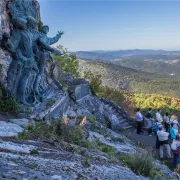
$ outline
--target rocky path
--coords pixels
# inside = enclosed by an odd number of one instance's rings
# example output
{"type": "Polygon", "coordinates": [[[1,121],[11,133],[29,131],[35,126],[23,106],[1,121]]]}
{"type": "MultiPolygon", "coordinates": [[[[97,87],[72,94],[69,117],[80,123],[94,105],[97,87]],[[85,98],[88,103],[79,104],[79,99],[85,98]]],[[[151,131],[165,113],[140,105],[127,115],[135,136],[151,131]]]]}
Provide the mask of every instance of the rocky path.
{"type": "MultiPolygon", "coordinates": [[[[7,123],[4,127],[0,129],[2,132],[0,143],[0,179],[8,179],[6,180],[14,179],[21,180],[26,179],[31,180],[35,179],[42,180],[103,180],[109,180],[113,179],[118,180],[145,180],[150,178],[138,176],[132,171],[115,158],[113,158],[104,152],[75,145],[70,143],[63,142],[59,142],[55,140],[46,139],[45,141],[39,139],[31,140],[23,140],[12,138],[10,131],[18,133],[20,128],[15,128],[22,120],[15,119],[17,120],[10,120],[7,122],[1,121],[2,124],[7,123]],[[12,128],[11,124],[15,125],[12,128]]],[[[98,142],[104,145],[110,146],[115,149],[115,154],[129,154],[143,152],[144,150],[136,146],[134,143],[121,133],[117,133],[109,129],[98,123],[93,125],[93,131],[89,130],[87,139],[91,142],[98,142]],[[105,130],[105,134],[100,134],[95,130],[97,125],[101,130],[105,130]]],[[[172,172],[165,166],[155,161],[156,166],[161,168],[167,175],[172,172]]],[[[145,134],[143,138],[146,138],[145,134]]]]}
{"type": "Polygon", "coordinates": [[[141,134],[140,135],[136,133],[136,129],[133,129],[129,135],[130,139],[135,142],[140,144],[141,145],[146,148],[155,148],[156,142],[156,135],[154,134],[151,136],[147,135],[147,131],[143,131],[145,132],[141,134]]]}
{"type": "Polygon", "coordinates": [[[104,106],[110,111],[112,115],[111,122],[111,129],[117,131],[119,131],[119,129],[123,129],[127,131],[131,131],[133,128],[132,124],[132,120],[129,116],[127,112],[121,107],[117,105],[114,101],[106,99],[107,98],[102,98],[101,101],[102,101],[104,106]]]}

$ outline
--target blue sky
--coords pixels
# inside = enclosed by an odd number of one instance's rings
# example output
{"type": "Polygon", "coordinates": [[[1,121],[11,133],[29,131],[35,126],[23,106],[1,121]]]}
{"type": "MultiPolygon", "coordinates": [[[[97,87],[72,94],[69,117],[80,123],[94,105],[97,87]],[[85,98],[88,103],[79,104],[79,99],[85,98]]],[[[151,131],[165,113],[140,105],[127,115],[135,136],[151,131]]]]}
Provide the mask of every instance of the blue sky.
{"type": "Polygon", "coordinates": [[[79,1],[43,0],[39,0],[41,7],[41,15],[43,23],[50,26],[50,31],[49,36],[54,36],[58,30],[63,30],[65,33],[59,43],[65,47],[70,51],[89,50],[106,50],[129,49],[157,49],[176,50],[180,50],[180,1],[79,1]]]}

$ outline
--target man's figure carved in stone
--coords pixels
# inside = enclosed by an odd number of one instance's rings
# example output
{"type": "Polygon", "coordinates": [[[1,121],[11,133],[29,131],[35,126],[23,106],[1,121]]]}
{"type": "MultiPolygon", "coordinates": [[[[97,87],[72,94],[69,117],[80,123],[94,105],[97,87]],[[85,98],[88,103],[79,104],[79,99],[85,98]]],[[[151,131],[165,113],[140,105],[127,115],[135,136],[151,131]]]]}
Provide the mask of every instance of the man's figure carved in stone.
{"type": "Polygon", "coordinates": [[[9,78],[9,81],[12,88],[11,82],[12,82],[10,78],[13,77],[17,78],[15,72],[14,74],[14,69],[17,69],[17,65],[18,63],[18,67],[19,81],[15,83],[17,86],[16,97],[19,102],[24,104],[27,105],[34,104],[37,102],[36,93],[35,95],[36,89],[34,89],[34,84],[38,81],[36,81],[38,76],[41,79],[43,75],[42,71],[44,68],[44,57],[50,52],[48,51],[59,54],[52,47],[44,41],[42,40],[40,35],[36,28],[35,28],[37,24],[36,20],[32,17],[28,15],[27,20],[26,20],[22,18],[13,18],[13,21],[14,29],[12,33],[11,38],[7,35],[7,33],[4,34],[4,45],[13,55],[14,53],[14,62],[10,69],[11,75],[9,78]],[[38,67],[37,65],[38,62],[38,67]]]}
{"type": "MultiPolygon", "coordinates": [[[[45,68],[45,62],[49,60],[52,61],[53,64],[55,64],[55,62],[54,58],[52,54],[52,53],[60,56],[62,55],[62,54],[56,51],[52,48],[49,46],[57,42],[61,38],[62,34],[65,34],[62,32],[58,32],[58,34],[53,38],[51,38],[47,37],[47,33],[49,32],[49,27],[47,26],[43,26],[41,29],[41,33],[39,41],[40,43],[40,52],[41,52],[40,56],[38,60],[38,64],[39,72],[37,77],[36,80],[34,87],[36,94],[40,95],[40,87],[42,91],[43,90],[44,90],[42,86],[40,85],[43,83],[44,79],[43,80],[45,68]],[[50,48],[47,52],[47,47],[50,48]],[[51,53],[49,52],[53,52],[51,53]]],[[[58,88],[61,89],[62,87],[60,83],[56,80],[52,74],[52,72],[49,73],[51,73],[51,77],[58,88]]]]}
{"type": "MultiPolygon", "coordinates": [[[[33,48],[34,41],[36,41],[35,37],[27,28],[27,20],[19,17],[17,18],[13,18],[14,31],[12,33],[11,38],[8,38],[4,44],[7,49],[12,53],[14,54],[15,59],[14,59],[20,66],[19,70],[20,76],[19,82],[17,82],[17,94],[16,96],[18,101],[26,105],[29,105],[28,101],[27,103],[28,97],[26,91],[29,87],[28,86],[28,81],[32,73],[36,73],[38,72],[38,68],[34,57],[33,48]]],[[[34,99],[31,99],[30,102],[34,102],[34,99]]]]}

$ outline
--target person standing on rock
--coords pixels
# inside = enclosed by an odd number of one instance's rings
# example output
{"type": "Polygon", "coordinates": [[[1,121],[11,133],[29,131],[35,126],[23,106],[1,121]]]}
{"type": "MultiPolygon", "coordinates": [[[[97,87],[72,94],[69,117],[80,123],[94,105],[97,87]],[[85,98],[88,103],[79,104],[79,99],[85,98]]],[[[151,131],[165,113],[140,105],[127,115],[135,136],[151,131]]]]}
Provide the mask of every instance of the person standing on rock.
{"type": "Polygon", "coordinates": [[[171,158],[170,147],[169,142],[169,138],[168,140],[169,136],[169,133],[164,131],[163,132],[163,128],[161,124],[158,128],[157,134],[159,142],[160,148],[159,152],[160,154],[160,158],[163,159],[164,157],[163,152],[165,147],[166,153],[168,158],[171,158]]]}
{"type": "Polygon", "coordinates": [[[140,108],[137,108],[136,118],[137,124],[137,134],[139,134],[143,131],[142,130],[143,116],[140,111],[140,108]]]}

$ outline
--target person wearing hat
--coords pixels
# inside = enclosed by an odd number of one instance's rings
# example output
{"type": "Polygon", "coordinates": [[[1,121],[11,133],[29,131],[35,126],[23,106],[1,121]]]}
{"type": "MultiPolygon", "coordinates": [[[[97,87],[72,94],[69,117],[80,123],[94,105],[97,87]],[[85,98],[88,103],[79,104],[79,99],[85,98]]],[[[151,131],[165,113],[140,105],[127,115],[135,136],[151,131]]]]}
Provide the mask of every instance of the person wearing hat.
{"type": "Polygon", "coordinates": [[[177,121],[177,116],[173,115],[171,117],[171,123],[173,123],[173,128],[177,130],[178,130],[179,124],[178,119],[177,121]]]}
{"type": "Polygon", "coordinates": [[[171,158],[170,147],[168,137],[169,139],[169,133],[164,131],[163,132],[163,128],[162,125],[159,125],[157,133],[158,138],[160,146],[160,152],[159,150],[160,156],[160,157],[162,160],[164,156],[163,153],[164,147],[165,149],[167,153],[166,153],[168,158],[171,158]]]}

